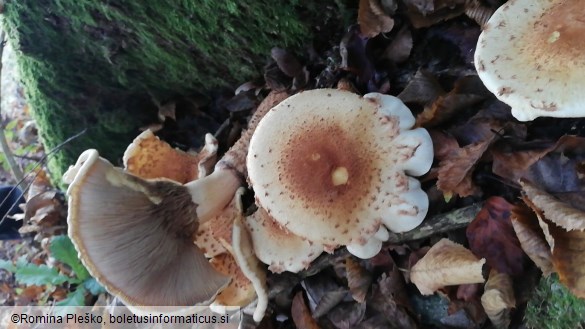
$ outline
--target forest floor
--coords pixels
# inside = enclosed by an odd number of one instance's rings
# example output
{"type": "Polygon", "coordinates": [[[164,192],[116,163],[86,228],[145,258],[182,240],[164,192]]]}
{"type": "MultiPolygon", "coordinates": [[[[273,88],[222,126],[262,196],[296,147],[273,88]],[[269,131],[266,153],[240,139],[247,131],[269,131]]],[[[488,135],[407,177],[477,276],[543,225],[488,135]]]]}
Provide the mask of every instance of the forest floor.
{"type": "MultiPolygon", "coordinates": [[[[585,324],[585,302],[573,295],[584,296],[585,232],[567,229],[566,217],[574,216],[584,222],[585,164],[585,119],[542,118],[522,123],[511,115],[510,108],[486,89],[477,74],[473,56],[482,25],[503,1],[433,1],[393,1],[361,0],[357,22],[344,31],[323,31],[325,42],[309,44],[304,53],[294,53],[274,47],[262,79],[243,83],[233,94],[218,94],[212,102],[204,105],[193,99],[178,99],[160,109],[161,120],[148,126],[163,140],[178,148],[189,149],[193,140],[201,137],[200,130],[220,127],[215,133],[222,153],[234,144],[255,108],[270,91],[285,90],[291,93],[314,88],[338,88],[362,94],[373,92],[394,95],[407,104],[416,116],[416,126],[429,130],[435,153],[432,169],[419,179],[431,203],[423,227],[406,234],[393,234],[377,256],[364,260],[349,255],[344,248],[317,258],[305,272],[268,275],[270,304],[266,318],[258,325],[262,328],[568,328],[582,328],[585,324]],[[564,209],[563,215],[551,215],[542,209],[564,209]],[[423,279],[413,279],[416,273],[432,272],[423,279]],[[479,263],[479,275],[468,268],[479,263]],[[194,122],[206,122],[193,131],[194,122]],[[431,294],[420,293],[432,286],[431,294]]],[[[43,157],[14,68],[14,61],[5,61],[2,73],[2,110],[4,125],[24,173],[37,172],[39,177],[25,180],[28,191],[23,240],[0,241],[0,278],[0,304],[9,305],[86,305],[111,303],[111,297],[80,268],[79,260],[55,255],[76,254],[70,242],[61,236],[66,233],[66,208],[63,193],[52,187],[42,172],[31,169],[43,157]]],[[[0,171],[1,183],[16,183],[7,167],[0,171]]]]}

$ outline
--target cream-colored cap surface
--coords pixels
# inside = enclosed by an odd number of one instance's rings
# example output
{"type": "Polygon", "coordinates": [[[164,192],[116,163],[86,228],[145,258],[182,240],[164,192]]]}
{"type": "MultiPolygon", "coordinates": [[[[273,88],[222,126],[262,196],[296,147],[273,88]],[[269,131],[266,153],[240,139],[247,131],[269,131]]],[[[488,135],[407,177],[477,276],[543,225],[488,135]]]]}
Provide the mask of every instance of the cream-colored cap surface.
{"type": "Polygon", "coordinates": [[[395,97],[378,94],[369,94],[363,97],[350,92],[332,89],[318,89],[302,92],[288,98],[268,112],[260,122],[251,140],[247,161],[250,181],[255,192],[258,203],[279,223],[293,233],[314,242],[332,245],[365,244],[384,225],[397,232],[409,230],[420,224],[428,209],[428,199],[418,183],[413,183],[406,174],[420,175],[428,171],[432,162],[432,143],[428,132],[421,128],[410,130],[414,124],[414,118],[409,109],[395,97]],[[419,198],[415,200],[408,195],[414,194],[419,198]]]}
{"type": "Polygon", "coordinates": [[[585,85],[582,81],[585,77],[585,2],[578,0],[511,0],[499,8],[490,19],[479,38],[475,55],[475,65],[479,75],[486,87],[502,101],[511,106],[514,117],[521,121],[529,121],[539,117],[585,117],[585,85]]]}

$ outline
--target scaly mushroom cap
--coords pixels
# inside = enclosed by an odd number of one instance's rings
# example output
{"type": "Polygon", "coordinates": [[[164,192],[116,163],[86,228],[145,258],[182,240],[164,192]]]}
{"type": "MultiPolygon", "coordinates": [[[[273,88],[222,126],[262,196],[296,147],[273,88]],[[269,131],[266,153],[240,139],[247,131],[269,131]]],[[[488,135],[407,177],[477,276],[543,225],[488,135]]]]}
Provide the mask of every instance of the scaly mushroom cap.
{"type": "Polygon", "coordinates": [[[585,74],[585,57],[583,53],[585,46],[585,6],[581,0],[517,0],[509,1],[498,9],[490,19],[479,38],[475,56],[475,64],[479,75],[487,88],[501,100],[512,107],[512,113],[518,120],[529,121],[541,116],[552,117],[585,117],[585,107],[583,103],[585,88],[583,81],[585,74]]]}
{"type": "Polygon", "coordinates": [[[428,197],[420,188],[419,182],[405,174],[421,175],[430,169],[433,156],[431,139],[427,131],[421,128],[411,130],[415,121],[409,109],[398,98],[374,93],[361,97],[350,92],[331,89],[318,89],[299,93],[288,98],[270,111],[260,122],[251,140],[247,161],[249,179],[254,189],[258,203],[278,222],[291,232],[314,242],[333,245],[364,244],[384,225],[394,232],[408,231],[421,223],[428,209],[428,197]]]}
{"type": "Polygon", "coordinates": [[[250,234],[255,253],[258,259],[269,266],[269,270],[275,273],[280,273],[284,271],[288,271],[296,273],[307,268],[314,259],[315,259],[323,252],[324,248],[322,244],[311,242],[292,233],[285,229],[270,216],[263,208],[259,208],[254,214],[245,218],[244,222],[250,234]]]}
{"type": "Polygon", "coordinates": [[[218,145],[217,141],[210,133],[205,136],[206,144],[199,154],[192,154],[173,148],[167,143],[161,140],[153,134],[149,129],[138,135],[126,150],[123,157],[123,162],[126,170],[135,175],[146,179],[157,178],[167,178],[180,183],[186,183],[204,177],[210,172],[215,162],[218,145]]]}
{"type": "MultiPolygon", "coordinates": [[[[211,303],[217,292],[230,280],[213,269],[199,248],[193,244],[192,237],[198,226],[199,208],[187,186],[167,180],[145,180],[127,173],[100,157],[96,150],[86,150],[79,158],[76,164],[69,169],[64,178],[71,183],[67,192],[69,196],[68,232],[83,262],[93,276],[113,294],[119,297],[126,304],[137,306],[186,306],[211,303]]],[[[207,184],[200,179],[199,188],[203,189],[207,184]]]]}

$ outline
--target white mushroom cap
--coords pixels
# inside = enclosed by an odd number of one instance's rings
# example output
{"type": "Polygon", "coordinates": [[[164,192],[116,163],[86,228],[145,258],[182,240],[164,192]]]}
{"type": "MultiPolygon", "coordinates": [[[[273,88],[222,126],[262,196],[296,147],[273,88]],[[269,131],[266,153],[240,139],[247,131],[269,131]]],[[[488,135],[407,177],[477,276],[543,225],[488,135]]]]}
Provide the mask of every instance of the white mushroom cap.
{"type": "Polygon", "coordinates": [[[255,253],[258,259],[269,266],[269,270],[275,273],[280,273],[284,271],[288,271],[296,273],[307,268],[314,259],[315,259],[323,252],[324,248],[322,244],[311,242],[292,233],[284,228],[278,223],[263,209],[259,208],[255,213],[250,216],[246,217],[244,222],[250,233],[255,253]]]}
{"type": "Polygon", "coordinates": [[[398,232],[409,230],[420,224],[428,209],[428,198],[406,173],[419,175],[427,171],[432,163],[432,143],[428,132],[421,128],[410,130],[414,123],[414,118],[407,107],[395,97],[373,93],[362,97],[350,92],[331,89],[318,89],[299,93],[290,97],[271,110],[260,122],[252,138],[247,159],[249,179],[254,189],[258,203],[278,222],[291,232],[314,242],[333,245],[365,244],[380,228],[381,223],[398,232]]]}
{"type": "Polygon", "coordinates": [[[583,104],[585,92],[583,81],[585,74],[585,57],[583,53],[585,46],[585,6],[581,0],[516,0],[509,1],[498,9],[488,22],[479,38],[475,56],[475,65],[479,75],[486,87],[501,100],[512,107],[512,113],[519,121],[529,121],[541,116],[552,117],[585,117],[585,108],[583,104]]]}
{"type": "MultiPolygon", "coordinates": [[[[68,232],[84,264],[92,275],[109,291],[128,305],[141,306],[186,306],[210,303],[218,291],[228,283],[229,279],[214,270],[202,253],[191,241],[202,214],[207,214],[209,206],[201,213],[188,187],[169,180],[145,180],[127,173],[100,157],[96,150],[86,150],[79,158],[76,164],[65,175],[71,183],[67,192],[69,196],[68,232]]],[[[200,190],[212,190],[208,177],[198,181],[200,190]]],[[[217,201],[208,197],[205,201],[217,201]]]]}

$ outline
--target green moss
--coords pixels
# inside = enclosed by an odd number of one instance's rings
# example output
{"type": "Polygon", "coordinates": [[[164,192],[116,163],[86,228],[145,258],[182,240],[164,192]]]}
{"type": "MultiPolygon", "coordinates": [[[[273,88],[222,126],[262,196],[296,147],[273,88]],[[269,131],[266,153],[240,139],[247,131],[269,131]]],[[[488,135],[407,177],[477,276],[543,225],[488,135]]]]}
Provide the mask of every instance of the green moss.
{"type": "Polygon", "coordinates": [[[576,297],[568,291],[568,289],[559,282],[557,276],[553,276],[546,278],[542,278],[534,294],[528,303],[525,317],[526,323],[529,328],[542,329],[572,329],[585,328],[585,300],[576,297]]]}
{"type": "Polygon", "coordinates": [[[66,149],[53,157],[48,165],[57,180],[82,151],[90,147],[97,148],[103,156],[115,162],[119,161],[125,146],[138,134],[138,128],[146,123],[156,121],[156,108],[152,99],[163,101],[172,97],[233,86],[259,75],[272,47],[277,46],[297,49],[310,40],[310,20],[321,15],[322,10],[312,7],[312,15],[307,15],[307,9],[296,1],[177,0],[173,1],[113,0],[6,0],[4,8],[4,27],[16,49],[21,51],[20,64],[28,98],[47,149],[52,149],[64,140],[83,129],[88,129],[86,134],[68,145],[66,149]]]}

